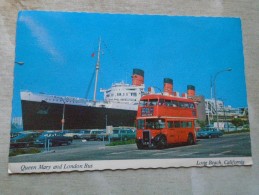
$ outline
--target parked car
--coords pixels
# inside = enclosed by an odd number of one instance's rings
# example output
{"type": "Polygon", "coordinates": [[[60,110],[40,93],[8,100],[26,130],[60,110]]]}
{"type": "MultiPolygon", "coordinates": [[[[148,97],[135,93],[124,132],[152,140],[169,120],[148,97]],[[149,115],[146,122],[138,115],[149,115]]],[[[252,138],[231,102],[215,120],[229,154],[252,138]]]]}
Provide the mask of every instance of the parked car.
{"type": "Polygon", "coordinates": [[[73,139],[72,137],[68,137],[64,136],[64,133],[60,132],[52,132],[46,131],[48,132],[43,132],[37,139],[34,143],[37,146],[45,146],[49,139],[49,145],[51,146],[64,145],[62,144],[70,145],[72,143],[73,139]]]}
{"type": "Polygon", "coordinates": [[[223,135],[222,131],[219,130],[215,128],[207,128],[205,129],[201,129],[197,132],[196,136],[198,137],[196,138],[210,138],[217,137],[217,138],[223,135]]]}
{"type": "Polygon", "coordinates": [[[65,134],[64,132],[64,136],[68,137],[72,137],[74,139],[82,139],[84,134],[85,134],[85,131],[77,130],[72,130],[71,131],[67,131],[65,134]]]}
{"type": "Polygon", "coordinates": [[[242,126],[242,130],[249,130],[250,129],[249,124],[246,124],[242,126]]]}
{"type": "Polygon", "coordinates": [[[86,132],[85,130],[85,134],[82,135],[82,139],[91,140],[97,140],[97,135],[104,133],[104,130],[94,129],[96,130],[89,130],[89,132],[86,132]]]}
{"type": "Polygon", "coordinates": [[[26,147],[33,146],[34,142],[35,141],[38,136],[39,138],[40,133],[28,131],[22,131],[24,132],[20,132],[15,135],[17,136],[12,137],[10,140],[10,148],[21,148],[26,147]]]}
{"type": "Polygon", "coordinates": [[[13,138],[19,135],[19,133],[17,132],[13,132],[11,133],[10,134],[10,138],[13,138]]]}
{"type": "Polygon", "coordinates": [[[109,134],[108,134],[104,132],[101,133],[96,135],[96,140],[101,141],[105,140],[105,141],[109,139],[109,134]]]}
{"type": "Polygon", "coordinates": [[[135,139],[136,137],[136,132],[131,129],[115,129],[117,130],[113,130],[113,132],[110,136],[110,140],[113,141],[119,140],[123,141],[121,140],[127,141],[125,140],[135,139]]]}

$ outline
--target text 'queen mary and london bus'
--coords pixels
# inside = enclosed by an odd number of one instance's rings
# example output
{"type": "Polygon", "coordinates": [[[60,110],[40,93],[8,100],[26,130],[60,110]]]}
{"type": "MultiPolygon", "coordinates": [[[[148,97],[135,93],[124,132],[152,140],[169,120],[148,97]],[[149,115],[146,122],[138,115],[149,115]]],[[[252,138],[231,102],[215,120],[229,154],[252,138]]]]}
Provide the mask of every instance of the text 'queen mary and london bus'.
{"type": "Polygon", "coordinates": [[[197,110],[195,102],[191,99],[187,97],[195,96],[195,87],[191,85],[187,85],[187,94],[183,94],[182,97],[177,96],[175,91],[173,93],[173,80],[169,78],[164,78],[164,93],[160,94],[153,94],[151,93],[142,97],[139,104],[136,123],[137,128],[136,137],[136,142],[138,149],[149,148],[154,148],[161,149],[166,147],[171,144],[183,143],[192,144],[196,144],[196,136],[195,121],[197,118],[197,110]]]}

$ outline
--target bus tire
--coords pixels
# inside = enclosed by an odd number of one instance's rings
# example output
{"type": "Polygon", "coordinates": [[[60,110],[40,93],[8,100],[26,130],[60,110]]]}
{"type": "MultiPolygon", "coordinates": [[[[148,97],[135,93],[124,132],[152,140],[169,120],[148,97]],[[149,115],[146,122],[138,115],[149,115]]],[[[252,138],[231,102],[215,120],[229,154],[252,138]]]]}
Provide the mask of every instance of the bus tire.
{"type": "Polygon", "coordinates": [[[137,148],[140,149],[144,149],[144,147],[142,143],[140,142],[137,143],[137,148]]]}
{"type": "Polygon", "coordinates": [[[161,136],[161,137],[157,144],[156,148],[159,149],[163,149],[167,147],[167,141],[165,136],[161,136]]]}
{"type": "Polygon", "coordinates": [[[194,138],[192,134],[190,133],[189,132],[187,143],[189,145],[193,145],[194,143],[194,138]]]}

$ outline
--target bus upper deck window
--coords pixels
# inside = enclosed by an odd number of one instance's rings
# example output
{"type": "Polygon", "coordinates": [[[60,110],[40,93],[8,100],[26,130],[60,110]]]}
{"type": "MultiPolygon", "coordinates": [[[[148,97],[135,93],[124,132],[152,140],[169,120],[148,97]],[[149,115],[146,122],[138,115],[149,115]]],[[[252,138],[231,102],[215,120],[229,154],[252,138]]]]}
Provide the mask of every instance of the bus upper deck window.
{"type": "Polygon", "coordinates": [[[179,105],[180,104],[176,101],[172,101],[172,106],[174,107],[178,107],[179,105]]]}
{"type": "Polygon", "coordinates": [[[185,103],[184,104],[184,108],[189,108],[189,103],[187,102],[185,103]]]}
{"type": "Polygon", "coordinates": [[[164,105],[165,104],[165,100],[163,99],[159,99],[159,104],[157,105],[164,105]]]}
{"type": "Polygon", "coordinates": [[[169,107],[173,106],[173,105],[171,100],[165,100],[165,105],[167,106],[171,106],[169,107]]]}
{"type": "Polygon", "coordinates": [[[147,106],[148,101],[146,100],[141,100],[139,103],[140,106],[147,106]]]}
{"type": "Polygon", "coordinates": [[[184,107],[184,102],[179,102],[179,107],[184,107]]]}
{"type": "Polygon", "coordinates": [[[158,104],[158,99],[150,99],[149,101],[149,105],[152,106],[154,106],[158,104]]]}
{"type": "Polygon", "coordinates": [[[189,107],[192,109],[196,108],[195,107],[193,103],[189,103],[189,107]]]}

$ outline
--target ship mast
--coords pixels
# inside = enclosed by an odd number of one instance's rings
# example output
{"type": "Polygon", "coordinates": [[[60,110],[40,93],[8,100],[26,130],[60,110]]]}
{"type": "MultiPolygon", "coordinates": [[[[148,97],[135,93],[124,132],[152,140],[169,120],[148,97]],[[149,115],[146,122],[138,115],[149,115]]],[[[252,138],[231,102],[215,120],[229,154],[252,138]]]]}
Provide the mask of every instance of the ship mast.
{"type": "Polygon", "coordinates": [[[96,92],[97,88],[98,76],[100,65],[100,58],[101,44],[101,38],[99,38],[99,43],[98,52],[98,56],[96,66],[96,74],[95,81],[94,94],[93,101],[96,102],[96,92]]]}

